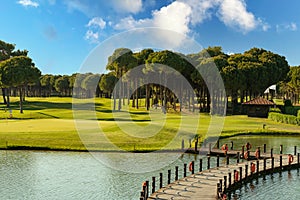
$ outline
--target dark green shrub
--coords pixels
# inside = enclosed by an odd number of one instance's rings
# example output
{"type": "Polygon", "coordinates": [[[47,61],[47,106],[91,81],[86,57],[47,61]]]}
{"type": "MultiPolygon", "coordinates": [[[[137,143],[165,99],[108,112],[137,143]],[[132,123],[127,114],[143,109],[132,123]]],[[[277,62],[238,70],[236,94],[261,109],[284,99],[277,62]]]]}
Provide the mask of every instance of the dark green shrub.
{"type": "Polygon", "coordinates": [[[268,116],[268,119],[278,122],[289,124],[300,125],[300,118],[296,117],[297,116],[284,114],[274,112],[270,112],[268,116]]]}
{"type": "Polygon", "coordinates": [[[285,108],[287,106],[293,106],[291,100],[290,99],[286,99],[285,101],[284,99],[284,104],[285,108]]]}

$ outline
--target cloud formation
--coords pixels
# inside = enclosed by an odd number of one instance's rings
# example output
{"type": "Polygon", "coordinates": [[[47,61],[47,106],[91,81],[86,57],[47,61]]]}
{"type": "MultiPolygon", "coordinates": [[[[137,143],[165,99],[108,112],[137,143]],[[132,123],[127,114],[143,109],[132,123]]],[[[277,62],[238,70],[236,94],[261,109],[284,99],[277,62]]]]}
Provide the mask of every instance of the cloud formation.
{"type": "Polygon", "coordinates": [[[33,7],[37,7],[40,5],[38,3],[31,0],[19,0],[17,3],[25,7],[30,7],[28,6],[33,7]]]}
{"type": "Polygon", "coordinates": [[[252,13],[247,11],[245,2],[242,0],[223,0],[220,5],[219,14],[219,19],[226,25],[230,27],[235,27],[243,31],[244,32],[248,32],[255,29],[257,26],[257,21],[252,13]]]}
{"type": "Polygon", "coordinates": [[[117,30],[151,26],[165,28],[184,34],[191,33],[191,27],[201,23],[209,19],[214,15],[227,26],[242,32],[246,33],[261,27],[265,32],[271,27],[261,19],[254,16],[254,14],[248,11],[246,3],[242,0],[177,0],[166,6],[152,12],[152,18],[140,19],[136,20],[131,16],[122,19],[114,26],[117,30]]]}
{"type": "Polygon", "coordinates": [[[85,39],[92,43],[97,43],[95,44],[99,43],[99,33],[97,32],[91,31],[93,30],[88,30],[85,35],[85,39]]]}
{"type": "Polygon", "coordinates": [[[96,17],[92,18],[88,23],[87,26],[90,27],[94,27],[92,26],[99,27],[100,29],[104,29],[106,25],[106,23],[102,18],[98,17],[96,17]]]}
{"type": "Polygon", "coordinates": [[[86,26],[88,27],[88,29],[85,35],[85,39],[91,42],[92,43],[99,43],[99,35],[101,30],[105,29],[106,25],[106,23],[102,18],[98,17],[95,17],[91,19],[86,26]]]}
{"type": "Polygon", "coordinates": [[[297,31],[298,29],[297,24],[293,22],[289,23],[276,25],[276,30],[277,32],[288,31],[297,31]]]}
{"type": "Polygon", "coordinates": [[[141,11],[143,6],[142,0],[111,0],[112,5],[115,10],[122,13],[137,13],[141,11]]]}

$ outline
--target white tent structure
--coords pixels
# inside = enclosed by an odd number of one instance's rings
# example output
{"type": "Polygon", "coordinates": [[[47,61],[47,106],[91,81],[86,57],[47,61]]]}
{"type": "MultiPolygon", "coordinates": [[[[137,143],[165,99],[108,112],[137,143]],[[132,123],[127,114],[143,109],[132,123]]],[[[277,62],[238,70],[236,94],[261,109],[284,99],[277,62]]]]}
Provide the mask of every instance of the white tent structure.
{"type": "Polygon", "coordinates": [[[276,85],[271,85],[271,86],[267,88],[264,92],[264,94],[266,94],[270,93],[271,90],[275,91],[275,95],[276,93],[276,85]]]}

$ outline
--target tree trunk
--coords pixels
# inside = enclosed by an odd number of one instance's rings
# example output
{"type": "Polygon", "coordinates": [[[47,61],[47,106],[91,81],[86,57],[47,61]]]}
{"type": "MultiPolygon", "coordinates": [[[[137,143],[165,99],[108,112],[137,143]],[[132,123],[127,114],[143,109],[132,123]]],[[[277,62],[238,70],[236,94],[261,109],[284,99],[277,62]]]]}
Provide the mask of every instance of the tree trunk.
{"type": "Polygon", "coordinates": [[[6,88],[2,88],[3,102],[6,106],[7,104],[6,96],[7,92],[7,89],[6,88]]]}
{"type": "Polygon", "coordinates": [[[136,98],[136,109],[139,109],[138,94],[138,86],[137,88],[138,84],[138,79],[135,80],[136,88],[135,86],[136,90],[135,92],[136,98]]]}
{"type": "Polygon", "coordinates": [[[20,104],[19,102],[20,106],[20,113],[23,113],[23,94],[22,85],[19,89],[20,95],[20,104]]]}

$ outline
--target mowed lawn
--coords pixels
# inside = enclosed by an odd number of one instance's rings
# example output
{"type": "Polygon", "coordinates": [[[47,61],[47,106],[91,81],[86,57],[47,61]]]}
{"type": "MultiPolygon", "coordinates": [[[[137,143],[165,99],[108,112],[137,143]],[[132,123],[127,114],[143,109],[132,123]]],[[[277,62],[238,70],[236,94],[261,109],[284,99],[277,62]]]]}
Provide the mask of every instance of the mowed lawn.
{"type": "Polygon", "coordinates": [[[188,139],[193,139],[196,134],[200,135],[200,140],[208,136],[219,136],[222,130],[222,136],[228,136],[241,133],[247,134],[251,133],[270,134],[281,132],[286,133],[300,133],[299,126],[282,124],[271,121],[267,119],[251,118],[244,116],[211,117],[207,114],[190,113],[186,112],[182,114],[174,112],[174,111],[165,115],[158,109],[151,109],[150,114],[143,107],[138,110],[133,108],[129,108],[128,112],[111,112],[111,101],[107,99],[84,100],[72,105],[72,98],[66,98],[52,97],[50,98],[27,98],[24,107],[24,113],[20,114],[18,110],[18,98],[12,98],[12,110],[13,118],[9,120],[9,112],[2,103],[0,107],[0,148],[29,147],[46,149],[73,150],[110,150],[142,151],[146,150],[171,149],[180,148],[182,138],[187,143],[188,139]],[[265,129],[262,128],[265,123],[265,129]]]}

